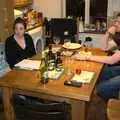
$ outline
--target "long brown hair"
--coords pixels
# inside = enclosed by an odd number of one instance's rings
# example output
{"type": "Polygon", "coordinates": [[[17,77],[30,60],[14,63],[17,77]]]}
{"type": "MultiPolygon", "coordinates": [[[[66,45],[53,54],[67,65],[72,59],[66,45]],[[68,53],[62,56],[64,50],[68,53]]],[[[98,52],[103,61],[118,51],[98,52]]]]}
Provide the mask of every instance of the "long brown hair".
{"type": "Polygon", "coordinates": [[[23,24],[23,25],[26,30],[26,24],[24,20],[25,19],[23,19],[19,17],[17,18],[15,19],[17,20],[15,20],[13,25],[13,29],[15,29],[15,25],[19,23],[23,24]]]}

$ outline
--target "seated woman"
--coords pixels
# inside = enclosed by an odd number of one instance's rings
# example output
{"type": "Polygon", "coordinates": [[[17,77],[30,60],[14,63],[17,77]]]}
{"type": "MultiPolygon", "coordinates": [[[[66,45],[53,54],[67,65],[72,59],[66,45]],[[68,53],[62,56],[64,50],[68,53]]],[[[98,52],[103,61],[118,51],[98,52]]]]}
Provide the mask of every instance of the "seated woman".
{"type": "MultiPolygon", "coordinates": [[[[13,102],[15,105],[16,115],[18,115],[18,120],[19,118],[22,119],[32,119],[34,115],[35,119],[39,119],[42,118],[46,120],[51,119],[58,118],[59,120],[63,119],[61,120],[65,119],[66,116],[65,111],[64,104],[55,102],[47,101],[46,100],[46,104],[44,100],[35,98],[34,97],[24,96],[23,96],[15,93],[13,96],[13,102]],[[30,116],[29,114],[25,114],[29,112],[30,112],[30,116]],[[21,115],[21,111],[24,111],[22,113],[21,115]],[[21,118],[21,117],[25,117],[23,118],[21,118]],[[21,108],[21,110],[19,109],[21,108]],[[20,110],[20,113],[19,111],[20,110]],[[26,116],[27,115],[29,116],[26,116]]],[[[26,34],[25,35],[26,26],[24,20],[20,18],[17,18],[14,23],[14,34],[7,39],[5,45],[6,59],[10,67],[13,68],[15,64],[23,60],[24,59],[31,57],[36,54],[34,46],[33,41],[30,35],[26,34]]]]}
{"type": "Polygon", "coordinates": [[[119,28],[120,30],[119,25],[119,21],[120,13],[118,13],[114,20],[113,24],[110,26],[106,33],[104,37],[101,41],[102,46],[104,50],[110,50],[114,48],[116,48],[120,46],[120,32],[119,28]]]}
{"type": "Polygon", "coordinates": [[[5,45],[6,60],[8,63],[11,69],[12,68],[13,68],[15,64],[23,60],[24,59],[29,58],[36,54],[32,38],[31,37],[31,36],[25,33],[26,29],[26,25],[24,20],[20,18],[17,18],[14,23],[13,27],[14,31],[14,34],[8,38],[7,39],[5,45]]]}
{"type": "MultiPolygon", "coordinates": [[[[34,46],[32,37],[29,35],[25,33],[26,29],[26,25],[24,20],[21,18],[17,18],[14,22],[13,28],[14,30],[14,34],[7,38],[6,42],[5,43],[5,48],[6,60],[8,63],[11,69],[13,68],[15,64],[23,60],[24,59],[29,58],[36,54],[34,46]]],[[[23,99],[26,97],[22,96],[18,96],[16,97],[21,97],[21,100],[23,97],[23,99]]]]}
{"type": "MultiPolygon", "coordinates": [[[[120,89],[120,49],[116,50],[114,54],[110,56],[98,56],[90,55],[92,56],[79,55],[75,55],[73,58],[80,60],[85,60],[97,62],[104,63],[106,64],[100,77],[100,80],[98,85],[97,86],[97,91],[98,95],[102,97],[103,99],[107,101],[110,98],[117,98],[118,96],[118,92],[120,89]]],[[[111,39],[112,39],[113,43],[111,46],[111,47],[116,46],[120,46],[120,14],[118,14],[115,21],[113,26],[109,28],[107,32],[106,31],[106,36],[111,39]]],[[[109,43],[109,38],[107,42],[109,43]]],[[[110,48],[108,45],[106,46],[110,48]]]]}

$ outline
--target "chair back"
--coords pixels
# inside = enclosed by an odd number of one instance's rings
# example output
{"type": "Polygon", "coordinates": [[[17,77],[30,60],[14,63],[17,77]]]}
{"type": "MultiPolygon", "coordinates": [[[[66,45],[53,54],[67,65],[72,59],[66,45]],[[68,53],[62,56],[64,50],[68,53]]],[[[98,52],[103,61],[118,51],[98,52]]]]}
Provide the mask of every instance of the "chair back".
{"type": "Polygon", "coordinates": [[[67,105],[69,104],[57,102],[52,101],[48,101],[41,99],[39,99],[27,96],[21,97],[21,95],[15,94],[13,96],[13,101],[16,115],[18,119],[33,120],[69,120],[67,119],[68,115],[67,117],[68,114],[67,111],[69,106],[67,105]]]}
{"type": "Polygon", "coordinates": [[[36,53],[39,53],[44,47],[43,39],[41,38],[37,38],[39,39],[36,39],[34,43],[35,47],[36,53]]]}

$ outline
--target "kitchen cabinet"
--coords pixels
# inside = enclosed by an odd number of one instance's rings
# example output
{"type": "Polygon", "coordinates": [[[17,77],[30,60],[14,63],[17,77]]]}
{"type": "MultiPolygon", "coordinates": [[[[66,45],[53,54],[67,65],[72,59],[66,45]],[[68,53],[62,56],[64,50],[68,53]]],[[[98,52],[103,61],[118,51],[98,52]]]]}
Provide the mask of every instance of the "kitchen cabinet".
{"type": "Polygon", "coordinates": [[[13,29],[12,25],[13,27],[14,17],[13,4],[13,0],[1,0],[0,5],[0,15],[1,19],[0,20],[0,41],[5,41],[6,38],[13,33],[13,29]]]}
{"type": "Polygon", "coordinates": [[[14,0],[14,8],[18,8],[27,6],[32,4],[33,2],[33,0],[14,0]]]}

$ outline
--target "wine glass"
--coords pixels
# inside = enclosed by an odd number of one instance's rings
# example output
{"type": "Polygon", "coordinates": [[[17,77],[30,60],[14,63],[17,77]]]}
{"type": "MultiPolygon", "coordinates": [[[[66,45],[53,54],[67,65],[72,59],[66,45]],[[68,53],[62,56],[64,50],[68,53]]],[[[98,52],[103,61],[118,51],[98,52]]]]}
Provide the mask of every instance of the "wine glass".
{"type": "Polygon", "coordinates": [[[60,42],[60,38],[58,37],[53,37],[53,41],[55,44],[55,46],[58,46],[60,42]]]}

